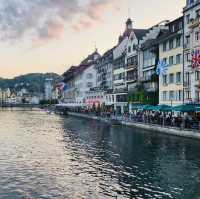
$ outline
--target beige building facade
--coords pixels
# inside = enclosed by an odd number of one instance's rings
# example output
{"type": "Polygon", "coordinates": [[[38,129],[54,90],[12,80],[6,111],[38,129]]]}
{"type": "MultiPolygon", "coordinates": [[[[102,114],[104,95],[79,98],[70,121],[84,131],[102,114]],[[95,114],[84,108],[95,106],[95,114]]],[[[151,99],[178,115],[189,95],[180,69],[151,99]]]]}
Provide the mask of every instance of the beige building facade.
{"type": "Polygon", "coordinates": [[[160,37],[159,52],[159,59],[165,63],[166,63],[167,69],[165,73],[159,75],[159,104],[164,104],[172,106],[183,104],[183,17],[181,17],[167,24],[168,28],[168,30],[165,34],[160,37]]]}

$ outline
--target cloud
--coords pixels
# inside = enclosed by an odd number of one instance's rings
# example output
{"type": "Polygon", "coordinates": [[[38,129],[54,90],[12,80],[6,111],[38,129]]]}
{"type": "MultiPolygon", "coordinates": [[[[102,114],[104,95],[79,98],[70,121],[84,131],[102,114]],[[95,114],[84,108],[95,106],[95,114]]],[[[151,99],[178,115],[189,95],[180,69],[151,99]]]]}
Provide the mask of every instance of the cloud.
{"type": "Polygon", "coordinates": [[[103,21],[102,14],[103,11],[110,6],[112,6],[112,2],[114,2],[117,0],[0,0],[0,36],[1,40],[10,41],[16,41],[22,39],[26,37],[31,37],[33,41],[48,41],[61,38],[61,37],[64,32],[65,27],[68,23],[72,29],[78,32],[82,30],[85,26],[89,27],[93,27],[94,25],[103,21]],[[78,16],[84,16],[84,19],[79,19],[77,24],[73,24],[73,19],[78,16]]]}
{"type": "Polygon", "coordinates": [[[90,2],[87,6],[84,13],[85,17],[80,19],[76,25],[72,25],[72,29],[77,32],[81,32],[82,30],[87,28],[91,28],[99,24],[104,22],[103,13],[107,10],[111,11],[113,10],[118,12],[119,10],[116,4],[117,0],[90,0],[90,2]]]}

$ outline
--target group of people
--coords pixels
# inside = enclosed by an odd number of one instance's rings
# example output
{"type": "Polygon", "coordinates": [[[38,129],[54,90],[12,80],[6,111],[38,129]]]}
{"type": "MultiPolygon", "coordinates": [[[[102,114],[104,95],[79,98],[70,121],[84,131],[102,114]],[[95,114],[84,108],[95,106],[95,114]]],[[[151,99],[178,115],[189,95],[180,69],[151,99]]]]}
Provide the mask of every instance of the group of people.
{"type": "Polygon", "coordinates": [[[199,114],[179,113],[172,112],[152,111],[143,111],[135,110],[130,112],[126,112],[122,114],[117,114],[115,110],[113,109],[101,110],[97,110],[86,108],[78,108],[71,110],[74,112],[89,114],[109,119],[113,119],[114,118],[119,120],[123,120],[131,122],[137,122],[149,124],[154,124],[158,125],[176,127],[190,129],[200,129],[200,116],[199,114]]]}

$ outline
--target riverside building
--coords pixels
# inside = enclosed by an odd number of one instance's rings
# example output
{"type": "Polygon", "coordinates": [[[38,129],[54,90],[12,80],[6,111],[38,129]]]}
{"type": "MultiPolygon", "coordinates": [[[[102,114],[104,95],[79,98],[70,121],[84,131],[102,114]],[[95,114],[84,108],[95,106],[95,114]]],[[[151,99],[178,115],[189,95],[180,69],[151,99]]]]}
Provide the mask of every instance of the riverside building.
{"type": "Polygon", "coordinates": [[[107,51],[97,60],[96,66],[97,80],[97,87],[103,90],[109,90],[113,89],[113,49],[111,49],[107,51]]]}
{"type": "Polygon", "coordinates": [[[97,50],[95,52],[90,55],[79,64],[81,65],[74,67],[76,66],[71,67],[68,71],[66,71],[63,75],[65,79],[65,83],[66,83],[68,88],[67,89],[64,93],[64,100],[62,100],[70,106],[70,104],[73,106],[86,106],[86,102],[88,93],[91,89],[92,88],[96,87],[96,81],[97,83],[96,76],[96,70],[95,68],[97,59],[99,59],[100,55],[97,50]]]}
{"type": "Polygon", "coordinates": [[[168,29],[165,34],[159,37],[159,60],[164,62],[165,64],[166,62],[167,69],[165,73],[160,75],[159,78],[159,104],[164,104],[173,106],[182,104],[183,102],[183,17],[181,17],[165,25],[169,28],[168,29]]]}
{"type": "Polygon", "coordinates": [[[113,88],[114,88],[113,92],[114,104],[114,108],[117,114],[122,114],[127,108],[128,103],[127,102],[127,87],[125,78],[126,66],[126,52],[128,41],[128,39],[132,31],[132,22],[129,18],[126,23],[126,27],[124,32],[123,35],[120,35],[117,46],[114,48],[113,53],[113,68],[114,66],[113,73],[114,78],[113,83],[113,88]]]}
{"type": "Polygon", "coordinates": [[[138,80],[138,76],[139,70],[138,69],[140,64],[139,61],[139,46],[140,42],[145,35],[148,31],[149,30],[143,29],[132,29],[132,30],[128,39],[127,47],[126,52],[126,60],[125,75],[125,79],[128,91],[128,96],[129,110],[131,110],[134,105],[138,103],[137,99],[134,99],[134,96],[137,91],[139,79],[138,80]]]}
{"type": "Polygon", "coordinates": [[[186,5],[183,10],[184,18],[184,95],[184,102],[187,103],[195,103],[200,102],[200,71],[199,67],[195,68],[192,67],[192,51],[199,50],[200,50],[200,1],[198,0],[186,0],[186,5]]]}
{"type": "Polygon", "coordinates": [[[138,101],[138,103],[142,104],[146,104],[157,105],[159,102],[159,79],[156,73],[156,69],[159,59],[159,49],[158,38],[162,35],[166,33],[167,28],[165,24],[167,22],[163,22],[161,23],[156,25],[149,29],[147,34],[145,35],[140,43],[139,60],[139,77],[140,81],[139,83],[137,92],[135,93],[134,100],[138,101]]]}

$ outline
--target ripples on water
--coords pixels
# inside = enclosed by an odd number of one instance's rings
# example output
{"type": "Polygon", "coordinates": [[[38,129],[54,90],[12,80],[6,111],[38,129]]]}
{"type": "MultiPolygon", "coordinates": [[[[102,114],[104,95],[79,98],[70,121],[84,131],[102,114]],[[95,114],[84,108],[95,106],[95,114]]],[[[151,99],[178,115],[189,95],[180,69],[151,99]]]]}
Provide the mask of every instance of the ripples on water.
{"type": "Polygon", "coordinates": [[[178,138],[146,133],[135,129],[124,127],[110,127],[98,122],[68,117],[62,117],[54,115],[47,115],[41,111],[25,112],[19,111],[0,111],[0,198],[5,199],[37,198],[48,199],[113,199],[169,199],[173,198],[177,199],[197,199],[200,195],[200,142],[178,138]]]}

